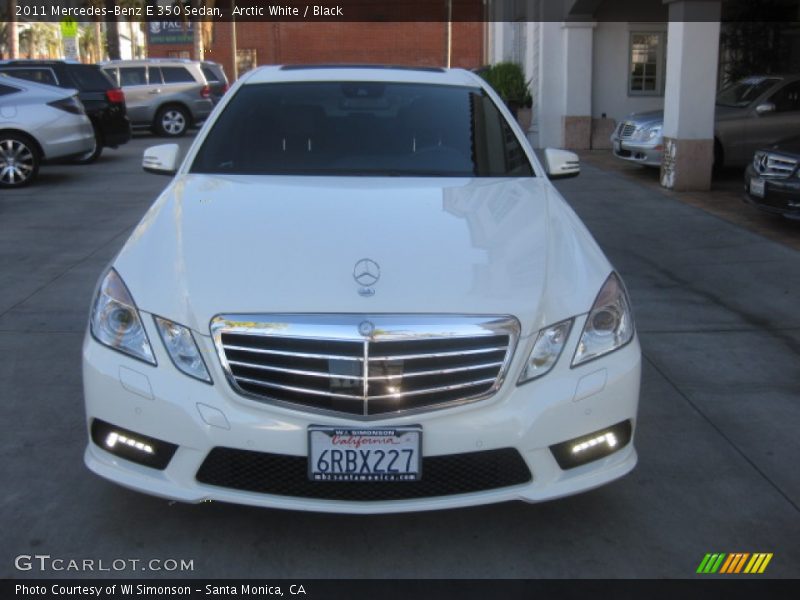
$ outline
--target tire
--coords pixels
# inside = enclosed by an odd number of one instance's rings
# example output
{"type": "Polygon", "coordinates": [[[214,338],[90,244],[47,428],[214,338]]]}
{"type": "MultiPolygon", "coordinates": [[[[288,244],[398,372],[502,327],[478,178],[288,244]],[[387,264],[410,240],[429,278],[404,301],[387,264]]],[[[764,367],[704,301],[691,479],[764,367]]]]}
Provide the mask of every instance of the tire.
{"type": "Polygon", "coordinates": [[[174,105],[170,105],[161,108],[158,112],[155,119],[154,128],[157,134],[164,137],[179,137],[184,135],[188,129],[190,121],[189,116],[186,110],[180,106],[174,105]]]}
{"type": "Polygon", "coordinates": [[[31,138],[21,134],[13,133],[0,133],[0,188],[16,188],[25,186],[32,182],[37,176],[41,160],[38,148],[31,138]]]}
{"type": "Polygon", "coordinates": [[[94,162],[98,159],[102,152],[103,146],[100,139],[96,134],[95,139],[95,144],[92,150],[83,155],[76,158],[71,161],[75,164],[89,164],[94,162]]]}

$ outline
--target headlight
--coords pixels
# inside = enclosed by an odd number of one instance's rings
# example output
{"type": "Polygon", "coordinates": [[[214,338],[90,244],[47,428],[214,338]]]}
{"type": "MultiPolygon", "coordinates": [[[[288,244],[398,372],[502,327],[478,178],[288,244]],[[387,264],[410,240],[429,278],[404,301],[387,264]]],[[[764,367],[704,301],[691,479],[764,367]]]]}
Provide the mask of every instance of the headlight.
{"type": "Polygon", "coordinates": [[[192,334],[188,328],[163,318],[154,316],[155,323],[168,354],[177,368],[184,373],[192,377],[208,383],[212,381],[192,334]]]}
{"type": "Polygon", "coordinates": [[[661,136],[662,130],[662,125],[657,125],[652,127],[645,129],[643,133],[643,138],[645,141],[649,141],[661,136]]]}
{"type": "Polygon", "coordinates": [[[569,336],[572,324],[572,318],[558,323],[547,328],[540,330],[524,369],[517,383],[521,384],[536,378],[540,377],[550,371],[557,361],[569,336]]]}
{"type": "Polygon", "coordinates": [[[137,308],[123,281],[114,269],[110,269],[102,281],[93,305],[90,320],[90,328],[93,335],[100,343],[153,365],[156,364],[151,347],[137,308]]]}
{"type": "Polygon", "coordinates": [[[662,124],[642,128],[637,130],[633,137],[638,141],[649,141],[661,136],[662,130],[662,124]]]}
{"type": "Polygon", "coordinates": [[[573,367],[613,351],[627,344],[632,338],[634,334],[634,326],[630,307],[621,279],[613,272],[604,283],[589,313],[577,348],[572,363],[573,367]]]}

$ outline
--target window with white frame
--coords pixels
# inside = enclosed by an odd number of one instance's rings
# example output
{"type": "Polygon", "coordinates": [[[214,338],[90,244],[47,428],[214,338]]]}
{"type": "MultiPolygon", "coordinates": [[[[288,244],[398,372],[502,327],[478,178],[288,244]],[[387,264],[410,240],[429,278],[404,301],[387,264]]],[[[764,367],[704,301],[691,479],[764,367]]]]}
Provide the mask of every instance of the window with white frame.
{"type": "Polygon", "coordinates": [[[647,32],[631,32],[629,46],[629,63],[628,94],[633,95],[663,95],[664,91],[666,64],[666,31],[649,31],[647,32]]]}

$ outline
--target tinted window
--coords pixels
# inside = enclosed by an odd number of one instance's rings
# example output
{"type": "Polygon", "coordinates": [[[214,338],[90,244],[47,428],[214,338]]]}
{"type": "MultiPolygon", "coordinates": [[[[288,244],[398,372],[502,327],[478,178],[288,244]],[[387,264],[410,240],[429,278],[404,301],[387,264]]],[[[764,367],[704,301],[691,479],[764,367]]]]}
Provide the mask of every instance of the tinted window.
{"type": "Polygon", "coordinates": [[[1,68],[0,71],[4,72],[11,76],[26,80],[50,85],[57,86],[58,82],[52,70],[48,68],[27,68],[12,67],[8,68],[1,68]]]}
{"type": "Polygon", "coordinates": [[[15,93],[20,91],[19,89],[14,87],[2,84],[0,84],[0,96],[3,96],[15,93]]]}
{"type": "Polygon", "coordinates": [[[147,84],[145,67],[122,67],[119,69],[120,85],[123,86],[128,86],[143,85],[147,84]]]}
{"type": "Polygon", "coordinates": [[[492,101],[479,88],[392,83],[347,83],[317,82],[249,85],[242,87],[219,117],[202,146],[192,167],[192,172],[209,173],[349,175],[470,176],[487,177],[532,175],[532,169],[517,138],[492,101]]]}
{"type": "Polygon", "coordinates": [[[105,76],[109,78],[109,79],[115,86],[119,86],[118,73],[116,68],[104,68],[102,70],[105,76]]]}
{"type": "Polygon", "coordinates": [[[171,83],[194,82],[195,80],[189,71],[184,67],[172,67],[162,66],[161,69],[164,83],[171,83]]]}
{"type": "Polygon", "coordinates": [[[771,97],[770,101],[774,103],[776,112],[781,112],[796,111],[800,110],[800,81],[786,85],[782,88],[771,97]]]}
{"type": "Polygon", "coordinates": [[[82,91],[105,91],[114,87],[109,79],[98,67],[91,65],[70,65],[68,71],[78,89],[82,91]]]}
{"type": "Polygon", "coordinates": [[[149,85],[155,85],[164,83],[160,67],[148,66],[149,85]]]}
{"type": "Polygon", "coordinates": [[[219,83],[220,81],[216,74],[208,67],[202,65],[201,69],[208,83],[219,83]]]}

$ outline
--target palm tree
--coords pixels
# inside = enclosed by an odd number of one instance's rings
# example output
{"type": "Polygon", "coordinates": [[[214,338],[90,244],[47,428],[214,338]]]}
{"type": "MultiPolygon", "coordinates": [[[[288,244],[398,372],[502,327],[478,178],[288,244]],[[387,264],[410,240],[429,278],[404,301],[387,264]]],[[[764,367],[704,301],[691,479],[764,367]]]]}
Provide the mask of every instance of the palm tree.
{"type": "Polygon", "coordinates": [[[4,56],[7,54],[8,57],[13,59],[19,57],[19,47],[18,32],[16,16],[16,0],[9,0],[6,2],[7,12],[2,15],[3,19],[2,27],[0,27],[0,39],[5,39],[5,50],[0,55],[4,56]]]}

